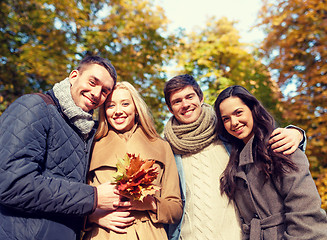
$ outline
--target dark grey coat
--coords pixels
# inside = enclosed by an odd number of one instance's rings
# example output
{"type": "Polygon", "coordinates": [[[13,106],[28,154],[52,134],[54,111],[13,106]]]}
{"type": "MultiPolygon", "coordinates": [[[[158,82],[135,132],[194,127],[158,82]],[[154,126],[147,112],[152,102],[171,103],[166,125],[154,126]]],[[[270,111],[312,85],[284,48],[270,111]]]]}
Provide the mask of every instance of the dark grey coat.
{"type": "Polygon", "coordinates": [[[327,223],[326,212],[321,209],[321,200],[309,170],[309,163],[307,158],[303,152],[298,149],[291,156],[292,161],[297,165],[298,171],[294,171],[285,174],[280,181],[274,180],[270,180],[264,181],[264,176],[254,164],[252,152],[253,137],[246,145],[240,154],[239,166],[236,174],[237,188],[235,197],[235,201],[239,210],[242,222],[243,239],[257,240],[262,239],[270,240],[291,239],[298,240],[302,239],[311,240],[319,239],[323,240],[327,240],[327,223]]]}
{"type": "MultiPolygon", "coordinates": [[[[0,118],[0,239],[13,240],[73,240],[77,238],[82,227],[83,216],[93,211],[96,196],[94,188],[85,184],[89,161],[89,154],[92,141],[92,137],[85,140],[81,136],[79,131],[70,122],[67,117],[63,116],[57,100],[52,93],[52,97],[57,105],[48,104],[38,95],[26,95],[18,99],[7,108],[0,118]]],[[[93,136],[95,128],[90,135],[93,136]]]]}

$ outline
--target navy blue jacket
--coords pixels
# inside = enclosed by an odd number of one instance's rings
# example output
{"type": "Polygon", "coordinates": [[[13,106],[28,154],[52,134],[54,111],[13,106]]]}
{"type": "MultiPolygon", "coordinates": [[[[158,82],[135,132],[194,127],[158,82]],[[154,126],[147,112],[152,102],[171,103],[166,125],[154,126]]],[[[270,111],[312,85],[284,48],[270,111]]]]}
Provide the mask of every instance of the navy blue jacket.
{"type": "Polygon", "coordinates": [[[94,210],[96,197],[95,188],[85,184],[89,161],[89,154],[95,130],[93,129],[88,139],[83,139],[79,132],[61,112],[58,101],[50,90],[49,94],[57,105],[47,104],[40,96],[32,94],[22,96],[9,106],[0,118],[0,239],[13,240],[53,240],[57,239],[64,240],[78,239],[82,225],[83,217],[94,210]]]}

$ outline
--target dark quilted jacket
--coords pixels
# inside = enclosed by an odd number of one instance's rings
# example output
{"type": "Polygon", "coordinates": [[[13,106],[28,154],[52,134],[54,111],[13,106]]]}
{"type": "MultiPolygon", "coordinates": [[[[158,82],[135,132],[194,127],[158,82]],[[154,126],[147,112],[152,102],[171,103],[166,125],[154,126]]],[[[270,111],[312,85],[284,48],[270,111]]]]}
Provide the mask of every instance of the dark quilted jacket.
{"type": "MultiPolygon", "coordinates": [[[[59,111],[55,105],[47,104],[40,96],[32,94],[23,96],[10,105],[0,118],[0,239],[34,240],[70,240],[78,238],[83,217],[93,211],[95,195],[94,188],[85,184],[86,175],[88,168],[89,153],[92,142],[92,137],[84,141],[80,134],[59,111]]],[[[58,106],[58,102],[51,90],[49,93],[58,106]]],[[[95,129],[93,129],[91,134],[93,137],[95,129]]]]}

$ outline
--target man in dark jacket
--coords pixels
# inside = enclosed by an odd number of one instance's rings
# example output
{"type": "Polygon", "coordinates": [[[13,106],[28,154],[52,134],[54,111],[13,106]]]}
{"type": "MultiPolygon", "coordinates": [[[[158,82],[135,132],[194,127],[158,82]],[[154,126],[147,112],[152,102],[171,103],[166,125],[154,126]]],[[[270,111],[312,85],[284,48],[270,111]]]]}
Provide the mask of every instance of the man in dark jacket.
{"type": "Polygon", "coordinates": [[[79,239],[84,217],[91,213],[97,208],[112,210],[119,206],[125,206],[131,203],[121,202],[112,184],[105,183],[96,188],[85,183],[89,165],[89,156],[92,142],[95,131],[95,123],[92,118],[92,110],[103,104],[116,82],[116,71],[113,65],[106,60],[97,56],[90,56],[82,60],[77,69],[72,71],[68,78],[58,83],[45,95],[31,94],[25,95],[19,98],[7,108],[0,118],[0,239],[34,240],[70,239],[79,239]]]}

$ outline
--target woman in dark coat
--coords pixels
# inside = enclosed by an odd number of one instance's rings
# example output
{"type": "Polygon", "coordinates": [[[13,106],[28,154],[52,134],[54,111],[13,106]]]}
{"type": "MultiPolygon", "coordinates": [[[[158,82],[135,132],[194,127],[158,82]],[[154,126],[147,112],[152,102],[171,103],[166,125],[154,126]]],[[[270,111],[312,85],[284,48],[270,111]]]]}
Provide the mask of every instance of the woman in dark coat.
{"type": "Polygon", "coordinates": [[[292,155],[286,156],[272,151],[269,145],[269,137],[274,129],[274,119],[254,96],[241,86],[233,86],[224,90],[218,97],[215,103],[215,109],[218,119],[217,132],[231,141],[232,147],[229,163],[221,178],[221,192],[226,195],[235,202],[239,211],[242,223],[243,239],[257,240],[262,239],[311,239],[327,239],[327,223],[326,212],[321,209],[321,201],[314,182],[310,174],[308,160],[302,151],[297,150],[292,155]]]}

